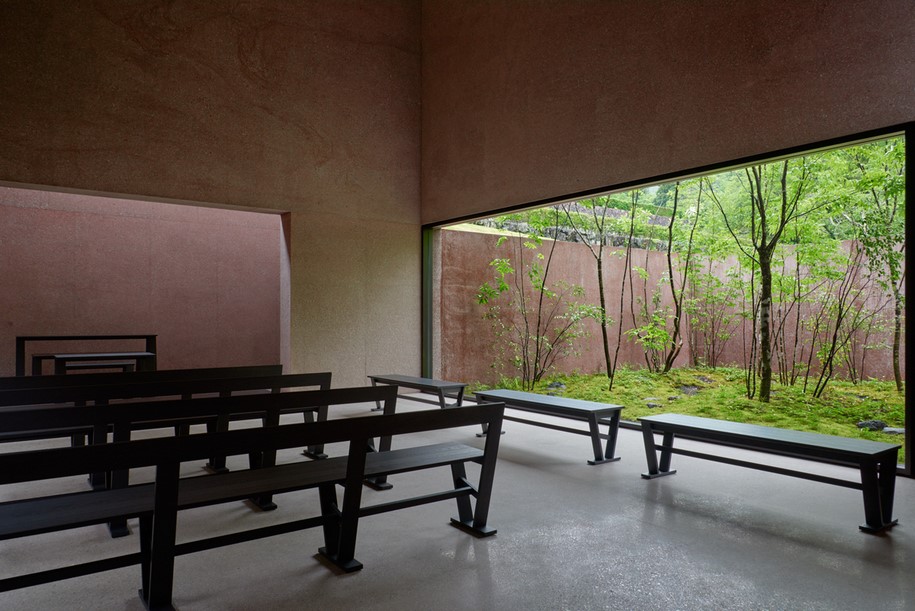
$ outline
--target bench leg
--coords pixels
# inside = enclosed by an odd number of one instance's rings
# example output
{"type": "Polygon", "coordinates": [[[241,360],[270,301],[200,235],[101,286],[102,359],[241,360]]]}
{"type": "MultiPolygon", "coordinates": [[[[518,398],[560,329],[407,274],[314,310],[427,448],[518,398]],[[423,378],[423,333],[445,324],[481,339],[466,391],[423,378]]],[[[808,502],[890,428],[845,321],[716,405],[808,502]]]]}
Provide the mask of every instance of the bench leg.
{"type": "Polygon", "coordinates": [[[893,527],[899,522],[891,517],[894,497],[896,464],[894,460],[885,459],[878,462],[869,462],[860,466],[866,523],[858,527],[863,531],[870,533],[878,533],[893,527]]]}
{"type": "MultiPolygon", "coordinates": [[[[274,449],[253,454],[249,454],[250,468],[268,468],[276,465],[276,450],[274,449]]],[[[261,511],[270,511],[274,510],[278,507],[273,501],[273,496],[268,494],[250,498],[251,502],[257,506],[261,511]]],[[[267,414],[262,420],[263,428],[279,426],[280,415],[278,410],[269,410],[267,414]]]]}
{"type": "MultiPolygon", "coordinates": [[[[472,508],[469,496],[461,496],[456,498],[459,517],[451,519],[451,525],[479,537],[491,536],[497,533],[496,529],[487,526],[489,504],[491,495],[491,475],[484,466],[481,472],[480,485],[477,491],[476,510],[472,508]]],[[[473,487],[467,479],[464,463],[456,463],[451,466],[455,490],[466,487],[473,487]]]]}
{"type": "Polygon", "coordinates": [[[319,486],[319,497],[321,513],[324,520],[323,527],[325,546],[320,549],[321,554],[332,559],[338,555],[339,549],[341,514],[337,501],[336,488],[335,484],[323,484],[319,486]]]}
{"type": "MultiPolygon", "coordinates": [[[[207,420],[206,425],[207,433],[228,431],[229,426],[228,417],[224,415],[220,415],[214,420],[207,420]]],[[[205,468],[212,473],[220,473],[227,472],[226,461],[226,456],[215,456],[210,458],[205,468]]]]}
{"type": "Polygon", "coordinates": [[[462,406],[463,400],[464,387],[459,387],[455,396],[455,403],[449,405],[447,402],[447,391],[451,389],[441,388],[437,389],[437,392],[441,408],[454,407],[458,407],[462,406]]]}
{"type": "Polygon", "coordinates": [[[344,488],[343,503],[339,525],[339,532],[338,543],[335,554],[327,547],[321,547],[318,551],[345,572],[353,572],[362,568],[363,564],[354,559],[358,521],[361,508],[361,501],[363,477],[368,446],[367,440],[363,442],[357,439],[350,442],[350,451],[348,455],[347,472],[344,488]]]}
{"type": "Polygon", "coordinates": [[[179,462],[159,464],[156,471],[155,502],[150,539],[150,557],[147,582],[143,584],[144,601],[148,609],[173,609],[172,603],[177,517],[177,505],[179,474],[179,462]]]}
{"type": "MultiPolygon", "coordinates": [[[[318,460],[327,458],[327,455],[324,451],[324,444],[318,444],[306,448],[302,453],[304,456],[318,460]]],[[[320,406],[317,411],[317,421],[322,422],[327,420],[328,410],[328,406],[320,406]]],[[[311,411],[305,411],[303,415],[305,423],[311,423],[315,422],[315,414],[311,411]]]]}
{"type": "Polygon", "coordinates": [[[663,435],[663,439],[661,461],[660,466],[658,462],[655,444],[654,433],[652,427],[645,422],[642,422],[642,430],[648,468],[648,472],[641,474],[644,479],[653,479],[659,477],[676,473],[677,472],[669,469],[670,465],[671,455],[670,448],[672,448],[674,437],[672,433],[666,432],[663,435]]]}
{"type": "MultiPolygon", "coordinates": [[[[129,485],[129,470],[124,469],[115,471],[109,474],[110,481],[106,482],[109,489],[124,488],[129,485]]],[[[126,518],[118,518],[109,522],[108,526],[111,537],[115,538],[129,535],[130,533],[126,518]]],[[[131,434],[130,427],[123,425],[115,425],[113,432],[112,439],[114,443],[126,442],[130,440],[131,434]]]]}
{"type": "MultiPolygon", "coordinates": [[[[224,432],[229,430],[229,417],[225,414],[218,414],[215,420],[209,418],[206,422],[207,433],[218,432],[224,432]]],[[[215,456],[210,458],[205,468],[212,473],[223,473],[228,471],[226,464],[226,456],[215,456]]],[[[221,393],[219,397],[225,397],[230,396],[230,393],[221,393]]],[[[190,399],[190,396],[183,396],[184,399],[190,399]]]]}
{"type": "MultiPolygon", "coordinates": [[[[376,407],[371,409],[371,411],[382,411],[383,409],[382,405],[378,399],[375,400],[376,407]]],[[[372,384],[372,388],[377,387],[376,381],[373,379],[371,380],[372,384]]]]}
{"type": "Polygon", "coordinates": [[[139,531],[141,562],[141,587],[139,591],[140,598],[145,602],[148,600],[148,589],[150,568],[153,515],[149,514],[140,515],[139,521],[140,533],[139,531]]]}
{"type": "MultiPolygon", "coordinates": [[[[605,454],[602,448],[599,427],[599,418],[597,414],[593,413],[589,415],[588,420],[590,434],[594,456],[594,460],[587,460],[588,464],[593,465],[618,461],[620,457],[614,457],[613,454],[615,450],[617,426],[611,423],[609,429],[609,434],[607,444],[607,452],[605,454]]],[[[618,425],[618,414],[615,419],[618,425]]]]}

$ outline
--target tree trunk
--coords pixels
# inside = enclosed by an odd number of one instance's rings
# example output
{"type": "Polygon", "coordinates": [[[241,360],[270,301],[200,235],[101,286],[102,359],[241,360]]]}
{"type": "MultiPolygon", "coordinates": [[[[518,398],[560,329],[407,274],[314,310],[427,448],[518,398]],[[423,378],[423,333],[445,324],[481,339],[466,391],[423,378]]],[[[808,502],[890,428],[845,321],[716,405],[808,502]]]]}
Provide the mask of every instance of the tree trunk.
{"type": "Polygon", "coordinates": [[[771,253],[766,249],[759,249],[758,255],[760,270],[760,298],[759,331],[760,343],[759,347],[760,373],[759,400],[768,403],[770,399],[772,379],[771,328],[772,281],[771,262],[771,253]]]}

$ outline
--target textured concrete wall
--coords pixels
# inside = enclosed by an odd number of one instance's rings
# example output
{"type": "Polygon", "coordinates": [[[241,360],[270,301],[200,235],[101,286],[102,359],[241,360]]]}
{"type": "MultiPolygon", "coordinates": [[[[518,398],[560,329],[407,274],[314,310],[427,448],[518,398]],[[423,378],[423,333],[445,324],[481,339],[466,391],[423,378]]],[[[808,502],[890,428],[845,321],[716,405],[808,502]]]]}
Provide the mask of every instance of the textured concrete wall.
{"type": "MultiPolygon", "coordinates": [[[[435,373],[444,379],[493,383],[498,382],[499,373],[513,378],[519,374],[504,365],[505,359],[499,355],[493,327],[483,316],[487,309],[477,303],[476,296],[483,282],[493,283],[496,274],[489,263],[496,257],[511,258],[513,267],[518,268],[517,250],[512,251],[507,243],[497,246],[498,235],[467,231],[443,230],[437,234],[441,256],[436,285],[440,298],[437,302],[436,318],[440,331],[436,357],[441,366],[435,373]],[[503,363],[501,370],[492,366],[497,362],[503,363]]],[[[639,300],[650,302],[661,278],[667,275],[666,255],[662,252],[632,249],[631,266],[648,270],[647,283],[636,272],[626,279],[625,250],[614,248],[603,253],[606,304],[613,323],[608,330],[611,354],[615,349],[621,326],[624,334],[619,355],[619,364],[635,368],[646,367],[643,349],[625,333],[634,327],[631,307],[639,311],[639,300]],[[625,310],[620,317],[621,294],[625,310]]],[[[558,242],[554,253],[547,285],[553,287],[559,279],[582,287],[586,294],[577,300],[584,304],[599,304],[595,259],[584,244],[558,242]]],[[[576,354],[557,362],[556,372],[602,373],[606,371],[600,328],[589,320],[586,325],[587,334],[576,342],[576,354]]],[[[748,321],[738,317],[732,325],[732,336],[721,353],[718,365],[743,366],[745,345],[749,345],[752,329],[748,321]]],[[[865,369],[858,372],[866,378],[893,380],[892,355],[888,348],[872,348],[867,352],[865,369]]],[[[892,346],[891,326],[881,331],[875,329],[867,339],[870,345],[892,346]]],[[[797,347],[797,360],[806,362],[812,343],[808,333],[804,333],[802,344],[797,347]]],[[[675,362],[675,366],[687,366],[691,360],[690,346],[684,334],[682,350],[675,362]]],[[[672,300],[666,283],[661,292],[661,306],[671,308],[672,300]]],[[[811,319],[819,313],[816,304],[803,308],[802,318],[811,319]]],[[[793,316],[787,322],[786,340],[790,346],[794,343],[793,316]]],[[[846,376],[846,364],[840,359],[836,364],[837,377],[846,376]]],[[[886,298],[869,299],[869,307],[879,309],[886,298]]],[[[716,274],[725,274],[731,262],[717,266],[716,274]]],[[[831,328],[820,330],[822,343],[831,334],[831,328]]],[[[886,317],[891,314],[891,305],[881,310],[886,317]]],[[[819,371],[815,358],[812,367],[813,376],[819,371]]],[[[860,342],[856,347],[856,358],[861,359],[860,342]]],[[[905,363],[905,348],[903,344],[901,358],[905,363]]],[[[540,249],[545,255],[549,248],[545,245],[540,249]]],[[[685,335],[689,327],[685,324],[681,327],[685,335]]],[[[865,326],[857,338],[862,339],[865,326]]]]}
{"type": "MultiPolygon", "coordinates": [[[[490,321],[484,319],[485,308],[477,303],[476,296],[483,282],[493,282],[495,275],[490,263],[495,257],[509,257],[517,269],[517,258],[513,256],[508,243],[497,246],[498,236],[484,233],[447,230],[440,232],[441,267],[437,286],[441,296],[437,314],[441,331],[438,360],[442,364],[438,373],[445,379],[497,383],[500,371],[492,365],[500,360],[490,321]]],[[[595,259],[585,245],[558,241],[553,255],[547,285],[551,286],[560,279],[583,288],[586,294],[576,300],[581,304],[599,303],[595,259]]],[[[588,320],[585,325],[587,335],[576,342],[576,353],[557,362],[557,371],[596,373],[606,370],[600,330],[596,323],[588,320]]],[[[623,250],[613,248],[604,253],[605,281],[608,311],[616,323],[609,329],[611,350],[615,348],[619,324],[620,289],[624,281],[623,250]]],[[[646,268],[649,273],[648,287],[654,286],[666,269],[665,253],[633,249],[632,265],[646,268]]],[[[635,342],[624,336],[618,361],[637,367],[644,366],[644,353],[635,342]]],[[[637,296],[642,296],[646,283],[633,273],[632,279],[626,278],[627,291],[622,325],[623,331],[633,328],[628,289],[634,284],[637,296]]],[[[686,364],[688,351],[678,358],[677,364],[686,364]]],[[[500,372],[513,378],[518,374],[507,368],[500,372]]],[[[546,256],[549,250],[548,241],[539,250],[546,256]]],[[[670,300],[665,294],[661,302],[668,305],[670,300]]]]}
{"type": "MultiPolygon", "coordinates": [[[[159,368],[281,363],[280,344],[281,227],[280,216],[0,187],[0,348],[0,375],[14,375],[14,340],[16,335],[121,334],[158,334],[159,368]]],[[[35,352],[97,350],[141,350],[143,344],[54,345],[42,343],[31,346],[35,352]]]]}
{"type": "Polygon", "coordinates": [[[381,368],[419,373],[420,242],[419,238],[420,10],[418,2],[357,0],[216,2],[148,0],[101,0],[92,2],[11,0],[3,3],[0,41],[0,180],[94,191],[289,211],[291,370],[332,370],[338,383],[364,383],[366,370],[381,368]]]}
{"type": "Polygon", "coordinates": [[[867,2],[772,0],[691,0],[687,2],[567,0],[505,0],[497,2],[424,1],[423,8],[423,222],[431,223],[752,155],[915,120],[915,28],[915,4],[908,0],[875,0],[867,2]]]}

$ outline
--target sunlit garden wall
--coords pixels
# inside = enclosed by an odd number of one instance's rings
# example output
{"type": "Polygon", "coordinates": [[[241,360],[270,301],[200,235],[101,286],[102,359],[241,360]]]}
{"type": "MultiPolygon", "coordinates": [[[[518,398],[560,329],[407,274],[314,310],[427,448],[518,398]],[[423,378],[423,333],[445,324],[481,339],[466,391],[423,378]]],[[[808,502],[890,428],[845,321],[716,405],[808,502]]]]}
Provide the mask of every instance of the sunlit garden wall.
{"type": "MultiPolygon", "coordinates": [[[[499,235],[473,231],[443,230],[438,235],[439,269],[437,275],[439,336],[436,374],[445,379],[496,384],[501,374],[510,377],[517,375],[499,354],[491,321],[484,319],[485,308],[476,301],[482,283],[493,281],[494,271],[490,263],[496,258],[509,256],[508,244],[498,245],[499,235]]],[[[611,350],[615,349],[617,337],[621,330],[619,323],[620,300],[623,299],[622,340],[619,356],[619,365],[637,368],[646,366],[644,351],[626,332],[634,327],[630,299],[650,299],[667,269],[666,252],[633,248],[631,266],[647,269],[647,281],[635,273],[625,278],[626,292],[621,295],[626,267],[622,248],[613,248],[604,253],[604,267],[607,309],[615,323],[609,329],[611,350]],[[629,287],[634,287],[634,294],[630,295],[629,287]]],[[[598,296],[594,257],[583,243],[557,242],[548,283],[561,279],[584,288],[583,302],[597,304],[598,296]]],[[[874,325],[868,335],[861,331],[848,346],[857,362],[864,362],[857,373],[864,378],[893,380],[891,324],[874,325]]],[[[728,314],[730,337],[720,346],[712,365],[746,367],[745,355],[752,335],[752,328],[747,318],[741,315],[744,306],[737,296],[728,314]]],[[[587,335],[579,339],[577,353],[558,361],[556,372],[597,373],[605,371],[603,348],[599,327],[594,320],[586,320],[587,335]]],[[[808,360],[812,345],[810,325],[817,314],[817,303],[803,305],[800,311],[800,322],[807,326],[795,340],[796,309],[786,312],[775,309],[772,316],[784,318],[785,331],[781,338],[794,353],[799,367],[808,360]]],[[[683,347],[674,366],[690,365],[696,361],[709,364],[706,334],[683,324],[683,347]]],[[[721,279],[737,265],[735,260],[716,263],[708,272],[721,279]]],[[[660,307],[671,306],[671,297],[666,285],[662,285],[660,307]]],[[[836,363],[836,376],[847,377],[847,366],[843,358],[836,363]]],[[[872,293],[866,306],[880,310],[880,299],[872,293]]],[[[720,286],[709,289],[709,296],[720,296],[725,289],[720,286]]],[[[892,317],[892,305],[882,307],[881,316],[892,317]]],[[[816,358],[810,360],[813,374],[820,370],[816,358]]],[[[778,381],[779,364],[775,357],[772,368],[778,381]]],[[[823,341],[830,330],[824,326],[819,332],[823,341]]],[[[790,258],[785,261],[787,274],[794,261],[790,258]]],[[[700,287],[694,296],[700,303],[703,299],[700,287]]],[[[905,363],[904,346],[900,359],[905,363]]],[[[853,279],[860,286],[862,279],[853,279]]]]}

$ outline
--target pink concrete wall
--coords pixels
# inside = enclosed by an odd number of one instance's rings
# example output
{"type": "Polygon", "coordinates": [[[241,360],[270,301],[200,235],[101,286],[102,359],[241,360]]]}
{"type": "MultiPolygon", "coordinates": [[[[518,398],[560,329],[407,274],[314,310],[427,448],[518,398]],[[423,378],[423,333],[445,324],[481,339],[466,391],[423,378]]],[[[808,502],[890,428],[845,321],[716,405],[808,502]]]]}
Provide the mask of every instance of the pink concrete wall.
{"type": "MultiPolygon", "coordinates": [[[[182,206],[0,187],[0,376],[14,374],[14,337],[20,335],[111,334],[158,334],[159,368],[201,367],[280,363],[280,356],[281,217],[277,215],[182,206]]],[[[91,349],[142,349],[142,345],[99,345],[91,349]]],[[[58,348],[43,344],[40,351],[58,348]]]]}
{"type": "MultiPolygon", "coordinates": [[[[440,269],[437,274],[439,292],[437,318],[439,326],[439,375],[445,379],[493,383],[498,381],[499,371],[491,366],[498,359],[493,330],[488,320],[483,319],[485,308],[476,303],[475,297],[483,282],[492,282],[494,274],[489,264],[495,257],[512,257],[506,245],[497,246],[498,235],[464,231],[445,230],[439,232],[440,269]]],[[[646,367],[643,349],[624,334],[634,326],[629,303],[631,287],[635,287],[635,296],[644,298],[647,284],[649,299],[660,278],[667,273],[666,253],[632,249],[632,265],[649,270],[647,283],[634,274],[632,283],[626,277],[625,310],[621,320],[619,314],[620,297],[626,271],[623,249],[609,249],[604,254],[605,287],[608,311],[614,322],[609,331],[611,351],[615,349],[617,335],[622,327],[624,337],[618,364],[637,368],[646,367]]],[[[595,259],[585,245],[565,242],[558,242],[547,285],[562,279],[583,287],[586,294],[581,303],[599,303],[595,259]]],[[[557,363],[556,372],[600,373],[606,371],[599,326],[588,320],[587,336],[577,341],[578,353],[557,363]]],[[[743,366],[743,333],[749,340],[751,329],[749,323],[737,323],[718,364],[743,366]]],[[[892,380],[891,351],[871,349],[867,356],[865,376],[892,380]]],[[[692,361],[689,346],[684,334],[683,347],[674,365],[683,367],[692,361]]],[[[871,336],[870,341],[875,344],[880,340],[891,346],[892,338],[889,331],[871,336]]],[[[662,290],[661,306],[670,307],[672,302],[667,287],[662,290]]],[[[808,335],[804,335],[802,348],[809,353],[811,341],[808,335]]],[[[845,368],[843,362],[836,362],[837,375],[844,375],[845,368]]],[[[506,366],[503,373],[511,377],[519,375],[506,366]]],[[[812,308],[805,308],[804,316],[811,315],[812,308]]],[[[717,268],[723,274],[727,265],[721,265],[717,268]]],[[[788,341],[793,343],[793,334],[788,333],[788,341]]],[[[814,358],[813,372],[819,371],[814,358]]],[[[905,346],[900,361],[905,362],[905,346]]],[[[683,333],[689,327],[684,322],[683,333]]]]}
{"type": "Polygon", "coordinates": [[[466,2],[427,0],[423,3],[423,223],[434,223],[600,187],[642,179],[915,120],[912,92],[915,88],[915,4],[909,0],[846,2],[779,0],[692,0],[680,2],[565,0],[466,2]]]}
{"type": "MultiPolygon", "coordinates": [[[[498,381],[498,372],[491,367],[497,356],[489,320],[482,319],[484,308],[476,303],[475,296],[484,281],[492,281],[494,276],[489,264],[493,258],[510,256],[506,245],[496,246],[498,236],[484,233],[446,230],[440,232],[441,267],[439,277],[440,369],[443,379],[490,382],[498,381]]],[[[583,303],[599,303],[594,259],[585,245],[559,241],[556,245],[548,282],[562,279],[585,288],[585,296],[579,300],[583,303]]],[[[557,367],[559,371],[590,373],[606,371],[599,325],[589,320],[586,324],[588,336],[578,340],[579,354],[563,359],[557,367]]],[[[615,322],[609,329],[612,350],[620,328],[618,312],[624,269],[618,249],[609,249],[604,254],[606,294],[609,312],[615,322]]],[[[649,272],[648,284],[652,287],[666,270],[665,253],[633,249],[633,265],[646,268],[649,272]]],[[[644,353],[636,343],[624,336],[619,360],[636,367],[644,366],[644,353]]],[[[623,331],[633,327],[628,298],[629,281],[627,277],[627,298],[622,323],[623,331]]],[[[633,274],[636,295],[641,295],[646,283],[633,274]]],[[[686,363],[688,351],[684,350],[676,363],[686,363]]],[[[665,295],[662,303],[669,304],[669,298],[665,295]]],[[[506,369],[505,375],[517,375],[506,369]]]]}
{"type": "MultiPolygon", "coordinates": [[[[366,372],[390,369],[419,374],[420,318],[420,4],[414,0],[247,0],[243,2],[184,0],[5,1],[0,31],[0,180],[106,193],[258,208],[289,213],[290,285],[289,341],[290,371],[332,370],[338,384],[364,384],[366,372]]],[[[118,282],[123,270],[108,266],[111,280],[118,282]]],[[[221,329],[229,338],[236,329],[221,329]]]]}

